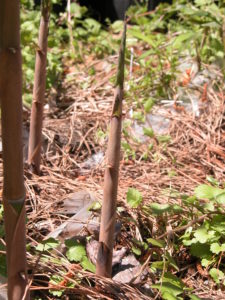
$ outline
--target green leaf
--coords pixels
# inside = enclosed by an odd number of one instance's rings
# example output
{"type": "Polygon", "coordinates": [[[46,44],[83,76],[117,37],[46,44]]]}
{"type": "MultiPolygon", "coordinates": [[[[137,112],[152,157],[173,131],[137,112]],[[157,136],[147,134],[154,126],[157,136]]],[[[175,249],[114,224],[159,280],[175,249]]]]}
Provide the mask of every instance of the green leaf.
{"type": "Polygon", "coordinates": [[[4,211],[3,206],[4,205],[0,204],[0,222],[3,218],[3,213],[4,211]]]}
{"type": "Polygon", "coordinates": [[[182,202],[183,202],[187,205],[188,205],[192,206],[196,201],[197,200],[195,196],[187,197],[185,196],[187,195],[183,195],[182,198],[182,202]]]}
{"type": "Polygon", "coordinates": [[[65,244],[68,248],[67,253],[66,251],[66,256],[70,261],[81,262],[82,260],[86,255],[86,253],[85,246],[74,240],[67,240],[65,243],[65,244]]]}
{"type": "Polygon", "coordinates": [[[171,141],[171,136],[167,135],[161,135],[157,137],[158,142],[161,143],[167,143],[171,141]]]}
{"type": "Polygon", "coordinates": [[[206,178],[208,182],[209,181],[211,184],[215,185],[218,185],[219,183],[215,178],[211,176],[207,176],[206,178]]]}
{"type": "Polygon", "coordinates": [[[194,192],[196,197],[199,199],[215,199],[219,194],[223,193],[223,190],[219,189],[220,188],[210,186],[208,185],[202,184],[197,187],[194,192]]]}
{"type": "MultiPolygon", "coordinates": [[[[56,286],[60,284],[63,280],[63,277],[62,277],[58,275],[53,275],[50,279],[50,281],[49,281],[52,285],[56,285],[56,286]]],[[[64,289],[59,289],[59,287],[56,287],[56,290],[53,289],[49,289],[49,291],[52,295],[57,297],[61,297],[64,291],[64,289]]]]}
{"type": "Polygon", "coordinates": [[[149,113],[154,105],[155,103],[155,101],[151,98],[149,98],[144,104],[144,108],[146,113],[149,113]]]}
{"type": "Polygon", "coordinates": [[[167,300],[177,300],[179,299],[172,294],[166,291],[166,293],[165,291],[162,295],[162,299],[167,300]]]}
{"type": "Polygon", "coordinates": [[[91,18],[86,18],[83,23],[84,27],[90,32],[88,33],[92,33],[92,34],[97,36],[99,34],[101,27],[100,23],[95,20],[91,18]]]}
{"type": "Polygon", "coordinates": [[[173,204],[175,205],[171,205],[173,206],[171,207],[174,212],[178,214],[183,212],[183,208],[180,206],[176,204],[173,204]]]}
{"type": "Polygon", "coordinates": [[[197,296],[193,294],[190,294],[188,295],[191,300],[200,300],[202,299],[197,296]]]}
{"type": "Polygon", "coordinates": [[[138,256],[142,255],[141,254],[141,250],[139,248],[132,246],[132,252],[138,256]]]}
{"type": "Polygon", "coordinates": [[[53,238],[50,238],[46,240],[41,243],[40,243],[36,246],[36,250],[42,252],[42,251],[46,251],[52,249],[54,249],[59,246],[60,242],[57,240],[53,238]]]}
{"type": "Polygon", "coordinates": [[[164,248],[165,247],[165,243],[164,240],[157,240],[152,238],[148,238],[147,241],[149,243],[154,246],[161,248],[164,248]]]}
{"type": "Polygon", "coordinates": [[[225,216],[223,215],[218,215],[220,214],[216,215],[215,215],[210,223],[210,228],[214,230],[220,234],[224,234],[225,236],[225,216]]]}
{"type": "MultiPolygon", "coordinates": [[[[156,269],[163,270],[164,266],[164,262],[162,261],[154,261],[156,262],[152,262],[150,267],[154,272],[154,269],[158,270],[156,269]]],[[[165,265],[167,266],[168,264],[166,261],[165,265]]]]}
{"type": "Polygon", "coordinates": [[[183,47],[184,43],[190,41],[196,34],[196,33],[192,31],[189,31],[181,34],[177,37],[175,39],[173,43],[173,47],[178,49],[179,48],[183,47]]]}
{"type": "Polygon", "coordinates": [[[168,293],[175,297],[182,293],[185,286],[183,282],[180,279],[174,275],[168,272],[167,271],[164,275],[164,276],[162,279],[162,283],[157,284],[150,286],[153,288],[155,288],[162,292],[162,294],[167,293],[168,293]]]}
{"type": "Polygon", "coordinates": [[[216,202],[223,205],[225,204],[225,192],[222,193],[216,196],[216,202]]]}
{"type": "Polygon", "coordinates": [[[212,268],[209,272],[210,275],[217,284],[219,284],[221,280],[223,280],[225,277],[224,273],[222,271],[215,268],[212,268]]]}
{"type": "Polygon", "coordinates": [[[93,273],[95,273],[96,269],[95,265],[91,263],[91,262],[87,257],[86,255],[85,258],[84,256],[81,262],[81,266],[82,266],[84,270],[87,270],[93,273]]]}
{"type": "Polygon", "coordinates": [[[164,275],[163,279],[161,280],[164,282],[169,282],[183,289],[185,286],[185,285],[181,279],[180,279],[176,276],[169,272],[166,272],[164,275]]]}
{"type": "Polygon", "coordinates": [[[201,265],[204,267],[208,267],[209,265],[213,263],[214,260],[210,259],[203,258],[201,261],[201,265]]]}
{"type": "Polygon", "coordinates": [[[154,36],[151,37],[150,35],[147,35],[143,33],[140,31],[132,29],[129,29],[129,33],[132,33],[130,34],[140,40],[144,41],[150,45],[151,46],[155,48],[156,46],[154,39],[154,36]]]}
{"type": "Polygon", "coordinates": [[[133,118],[136,120],[140,120],[138,121],[144,122],[144,116],[142,112],[140,111],[135,111],[137,112],[133,112],[133,118]]]}
{"type": "Polygon", "coordinates": [[[124,27],[123,22],[124,21],[118,20],[116,21],[112,24],[111,23],[111,27],[114,33],[120,33],[123,29],[123,25],[124,27]]]}
{"type": "Polygon", "coordinates": [[[101,204],[99,201],[94,201],[90,206],[88,209],[90,211],[96,211],[100,210],[102,205],[101,204]]]}
{"type": "Polygon", "coordinates": [[[209,203],[204,204],[204,206],[203,206],[205,210],[213,212],[215,210],[214,203],[213,202],[209,202],[209,203]]]}
{"type": "Polygon", "coordinates": [[[203,259],[203,258],[210,259],[211,255],[210,248],[210,246],[206,244],[196,243],[191,245],[191,249],[190,251],[192,255],[203,259]]]}
{"type": "Polygon", "coordinates": [[[143,128],[143,131],[144,135],[151,137],[154,137],[154,132],[152,128],[143,128]]]}
{"type": "Polygon", "coordinates": [[[218,254],[223,251],[225,251],[225,244],[220,245],[219,243],[213,243],[210,245],[210,249],[212,253],[218,254]]]}
{"type": "Polygon", "coordinates": [[[164,282],[161,284],[155,284],[151,285],[151,288],[154,288],[159,290],[162,294],[167,293],[168,293],[174,296],[175,297],[183,292],[183,289],[175,285],[168,282],[164,282]]]}
{"type": "Polygon", "coordinates": [[[208,231],[205,227],[201,227],[195,231],[194,235],[197,241],[203,244],[206,243],[206,242],[214,237],[215,231],[208,231]]]}
{"type": "Polygon", "coordinates": [[[179,268],[176,263],[172,256],[167,252],[165,256],[170,266],[171,266],[178,271],[179,271],[179,268]]]}
{"type": "Polygon", "coordinates": [[[142,200],[142,196],[141,194],[137,189],[133,188],[129,188],[127,194],[127,203],[128,203],[130,207],[135,208],[136,208],[141,204],[142,200]]]}
{"type": "Polygon", "coordinates": [[[167,204],[165,204],[153,203],[149,205],[152,210],[153,213],[157,215],[163,214],[163,213],[171,211],[171,205],[167,204]]]}

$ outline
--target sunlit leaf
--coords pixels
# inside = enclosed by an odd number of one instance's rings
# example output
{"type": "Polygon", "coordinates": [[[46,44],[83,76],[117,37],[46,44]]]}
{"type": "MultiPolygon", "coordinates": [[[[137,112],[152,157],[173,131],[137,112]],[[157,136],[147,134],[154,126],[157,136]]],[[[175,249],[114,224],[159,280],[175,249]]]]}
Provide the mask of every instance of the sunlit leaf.
{"type": "Polygon", "coordinates": [[[151,98],[150,98],[146,100],[144,104],[144,108],[146,113],[149,113],[154,105],[155,103],[155,101],[151,98]]]}
{"type": "Polygon", "coordinates": [[[220,270],[215,268],[212,268],[209,272],[210,275],[217,284],[219,284],[221,280],[223,280],[225,277],[224,273],[220,270]]]}
{"type": "Polygon", "coordinates": [[[201,185],[199,185],[195,190],[195,196],[200,199],[212,199],[216,198],[219,194],[223,193],[223,190],[219,189],[219,188],[203,184],[201,185]]]}
{"type": "Polygon", "coordinates": [[[205,227],[201,227],[195,231],[194,235],[197,241],[203,244],[205,243],[214,237],[215,231],[208,231],[205,227]]]}
{"type": "Polygon", "coordinates": [[[167,204],[152,203],[149,205],[152,210],[153,213],[159,215],[164,213],[167,212],[171,211],[171,205],[167,204]]]}
{"type": "Polygon", "coordinates": [[[136,208],[141,204],[142,200],[142,196],[141,194],[137,189],[133,188],[129,188],[127,194],[127,203],[128,203],[130,207],[135,208],[136,208]]]}
{"type": "Polygon", "coordinates": [[[81,266],[82,266],[84,270],[87,270],[93,273],[95,273],[96,269],[95,265],[91,263],[91,261],[86,257],[88,256],[84,256],[81,262],[81,266]]]}
{"type": "Polygon", "coordinates": [[[53,238],[50,238],[46,240],[41,243],[40,243],[36,246],[36,250],[39,251],[46,251],[52,249],[54,249],[59,246],[60,242],[57,240],[53,238]]]}
{"type": "Polygon", "coordinates": [[[165,243],[164,240],[157,240],[152,238],[148,238],[147,241],[147,242],[156,247],[163,248],[165,247],[165,243]]]}
{"type": "Polygon", "coordinates": [[[219,243],[213,243],[210,245],[210,249],[212,253],[219,254],[221,252],[225,251],[225,244],[220,245],[219,243]]]}
{"type": "Polygon", "coordinates": [[[154,137],[154,132],[152,128],[143,128],[143,131],[144,135],[151,137],[154,137]]]}
{"type": "Polygon", "coordinates": [[[66,243],[65,244],[68,248],[67,253],[66,251],[66,256],[70,261],[81,262],[82,260],[86,255],[86,253],[85,246],[78,242],[74,240],[68,240],[64,242],[66,243]]]}

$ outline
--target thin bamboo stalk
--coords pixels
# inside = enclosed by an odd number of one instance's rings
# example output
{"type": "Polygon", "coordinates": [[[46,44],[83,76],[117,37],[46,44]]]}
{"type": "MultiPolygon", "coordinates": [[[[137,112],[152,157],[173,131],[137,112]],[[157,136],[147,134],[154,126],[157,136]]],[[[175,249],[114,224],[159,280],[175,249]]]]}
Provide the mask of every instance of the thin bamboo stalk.
{"type": "Polygon", "coordinates": [[[116,209],[118,181],[120,158],[122,115],[123,86],[124,82],[124,61],[125,53],[126,31],[126,23],[124,23],[124,29],[120,47],[117,77],[111,120],[107,154],[107,164],[105,172],[104,183],[103,203],[102,207],[100,232],[99,243],[99,248],[97,261],[96,272],[99,275],[107,277],[111,277],[112,269],[112,257],[114,240],[113,239],[115,227],[116,209]]]}
{"type": "Polygon", "coordinates": [[[44,99],[45,95],[46,81],[46,67],[47,57],[48,35],[49,20],[50,8],[50,0],[42,0],[41,5],[41,19],[40,23],[38,48],[36,52],[35,74],[34,79],[33,98],[31,114],[30,132],[29,139],[28,162],[32,167],[33,171],[37,174],[40,174],[40,162],[41,158],[42,138],[43,109],[44,99]]]}

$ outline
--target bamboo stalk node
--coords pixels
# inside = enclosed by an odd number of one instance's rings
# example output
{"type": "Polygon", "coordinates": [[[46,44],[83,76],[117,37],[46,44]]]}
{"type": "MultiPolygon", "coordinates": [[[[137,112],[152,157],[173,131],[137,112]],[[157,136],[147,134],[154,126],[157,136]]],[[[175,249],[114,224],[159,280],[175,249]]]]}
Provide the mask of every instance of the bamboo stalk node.
{"type": "Polygon", "coordinates": [[[110,169],[113,169],[114,167],[114,165],[112,164],[107,164],[107,166],[106,167],[110,169]]]}
{"type": "Polygon", "coordinates": [[[25,281],[27,281],[27,277],[24,271],[20,271],[22,272],[19,272],[19,276],[25,281]]]}
{"type": "Polygon", "coordinates": [[[25,200],[25,194],[24,196],[18,199],[8,200],[8,202],[10,205],[19,204],[23,204],[25,200]]]}
{"type": "Polygon", "coordinates": [[[101,242],[99,242],[98,256],[97,259],[98,263],[97,267],[99,271],[97,273],[102,276],[109,277],[111,277],[111,267],[109,268],[110,270],[110,271],[105,268],[106,264],[107,265],[109,266],[108,261],[108,260],[112,260],[112,250],[109,249],[105,243],[101,242]]]}
{"type": "Polygon", "coordinates": [[[9,50],[8,51],[14,54],[16,53],[18,49],[11,47],[7,49],[9,50]]]}

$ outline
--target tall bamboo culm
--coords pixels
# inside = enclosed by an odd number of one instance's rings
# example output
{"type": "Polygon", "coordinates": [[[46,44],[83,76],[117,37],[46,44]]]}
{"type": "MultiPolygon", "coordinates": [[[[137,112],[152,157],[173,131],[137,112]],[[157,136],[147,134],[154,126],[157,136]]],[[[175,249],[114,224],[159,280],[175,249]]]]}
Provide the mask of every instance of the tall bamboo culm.
{"type": "Polygon", "coordinates": [[[29,300],[29,293],[27,275],[26,249],[25,230],[25,193],[23,173],[22,125],[22,71],[21,60],[20,37],[20,0],[0,0],[0,91],[1,113],[1,120],[2,132],[4,180],[3,187],[3,194],[4,216],[6,243],[7,265],[8,287],[8,300],[29,300]]]}

